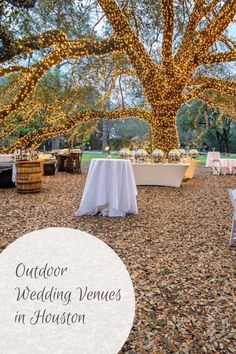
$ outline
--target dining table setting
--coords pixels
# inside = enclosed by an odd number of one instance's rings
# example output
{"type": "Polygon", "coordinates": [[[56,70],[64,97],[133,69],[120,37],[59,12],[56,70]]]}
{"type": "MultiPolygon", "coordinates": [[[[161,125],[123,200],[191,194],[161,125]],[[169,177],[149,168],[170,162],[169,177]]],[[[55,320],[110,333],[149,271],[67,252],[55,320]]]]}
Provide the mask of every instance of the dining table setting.
{"type": "Polygon", "coordinates": [[[220,160],[221,166],[227,169],[228,173],[229,174],[231,175],[236,173],[236,159],[232,158],[220,158],[220,160]]]}
{"type": "Polygon", "coordinates": [[[214,168],[214,164],[215,166],[217,164],[222,171],[224,171],[224,174],[233,175],[236,173],[236,158],[233,158],[232,155],[228,154],[226,154],[222,156],[220,152],[218,151],[209,151],[207,154],[206,163],[206,167],[210,168],[214,168]]]}

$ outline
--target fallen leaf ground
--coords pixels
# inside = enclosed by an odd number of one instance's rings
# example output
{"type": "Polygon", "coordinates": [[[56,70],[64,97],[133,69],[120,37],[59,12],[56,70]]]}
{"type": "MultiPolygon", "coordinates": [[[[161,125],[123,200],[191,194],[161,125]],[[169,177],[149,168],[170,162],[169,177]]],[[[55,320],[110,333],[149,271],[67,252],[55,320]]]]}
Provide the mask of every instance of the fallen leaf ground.
{"type": "Polygon", "coordinates": [[[115,250],[125,263],[131,275],[136,293],[136,316],[134,326],[128,340],[122,349],[123,353],[159,353],[236,353],[236,247],[228,248],[232,210],[227,191],[228,188],[236,188],[236,176],[213,176],[206,168],[200,168],[195,179],[183,183],[181,188],[149,187],[138,187],[139,215],[132,215],[122,218],[106,218],[98,216],[75,218],[74,213],[79,207],[86,176],[62,174],[43,178],[43,191],[38,194],[19,195],[15,189],[0,190],[0,249],[2,250],[10,243],[27,232],[46,227],[71,227],[91,233],[107,243],[115,250]]]}

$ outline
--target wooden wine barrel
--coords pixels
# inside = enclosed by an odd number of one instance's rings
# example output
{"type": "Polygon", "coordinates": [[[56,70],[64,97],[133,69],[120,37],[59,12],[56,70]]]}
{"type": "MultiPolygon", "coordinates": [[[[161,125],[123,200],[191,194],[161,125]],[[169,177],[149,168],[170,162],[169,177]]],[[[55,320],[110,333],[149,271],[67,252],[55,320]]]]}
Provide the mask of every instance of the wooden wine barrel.
{"type": "Polygon", "coordinates": [[[20,161],[16,162],[16,170],[17,168],[16,181],[17,191],[20,193],[35,193],[40,192],[41,188],[42,174],[42,161],[40,160],[36,160],[32,161],[20,161]]]}

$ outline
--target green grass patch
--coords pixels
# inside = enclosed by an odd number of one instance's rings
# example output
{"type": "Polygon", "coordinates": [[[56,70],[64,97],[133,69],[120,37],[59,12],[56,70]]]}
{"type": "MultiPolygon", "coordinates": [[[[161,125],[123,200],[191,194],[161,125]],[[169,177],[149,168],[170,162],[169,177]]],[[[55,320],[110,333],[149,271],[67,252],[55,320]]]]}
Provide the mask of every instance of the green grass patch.
{"type": "MultiPolygon", "coordinates": [[[[108,154],[107,153],[99,152],[95,153],[97,152],[87,152],[87,151],[83,153],[82,159],[82,163],[88,163],[92,160],[90,159],[97,158],[107,158],[108,156],[108,154]]],[[[116,154],[112,154],[112,158],[118,158],[118,155],[116,154]]]]}
{"type": "MultiPolygon", "coordinates": [[[[108,156],[108,154],[107,153],[99,152],[95,152],[85,151],[82,158],[82,163],[88,163],[94,158],[107,158],[108,156]]],[[[197,159],[199,162],[201,166],[205,166],[206,162],[207,155],[199,155],[197,159]]],[[[221,154],[221,158],[236,158],[236,154],[231,154],[228,156],[224,155],[226,154],[221,154]]],[[[119,155],[116,153],[112,153],[112,158],[119,158],[119,155]]]]}

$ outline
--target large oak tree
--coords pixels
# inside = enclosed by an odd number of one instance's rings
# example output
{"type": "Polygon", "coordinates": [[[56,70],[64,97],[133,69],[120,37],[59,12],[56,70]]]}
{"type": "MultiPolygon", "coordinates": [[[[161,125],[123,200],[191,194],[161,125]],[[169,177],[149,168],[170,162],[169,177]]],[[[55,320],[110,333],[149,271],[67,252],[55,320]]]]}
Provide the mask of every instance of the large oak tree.
{"type": "Polygon", "coordinates": [[[112,29],[106,38],[99,38],[93,35],[84,36],[80,38],[73,38],[64,30],[58,29],[48,30],[39,34],[26,36],[12,40],[11,45],[15,48],[6,59],[11,60],[20,55],[30,53],[44,49],[46,54],[42,59],[28,67],[17,65],[3,66],[0,72],[1,76],[14,72],[18,72],[19,76],[14,84],[18,87],[17,95],[0,109],[0,119],[3,123],[13,113],[22,108],[40,79],[50,68],[64,61],[73,59],[77,61],[89,57],[112,57],[124,58],[125,65],[121,65],[116,71],[115,77],[124,76],[131,76],[137,78],[142,88],[146,103],[144,108],[123,107],[114,111],[92,110],[86,110],[65,120],[64,126],[57,127],[47,127],[24,138],[18,144],[26,145],[30,140],[38,144],[44,139],[62,134],[78,123],[94,119],[107,118],[111,119],[135,117],[142,119],[149,123],[151,128],[153,145],[166,151],[179,146],[178,133],[176,127],[176,115],[178,110],[183,103],[202,95],[206,90],[215,90],[227,95],[236,95],[236,82],[212,75],[211,66],[223,63],[234,63],[236,59],[236,49],[234,41],[227,36],[227,28],[234,19],[236,12],[236,0],[199,0],[187,2],[174,0],[150,1],[141,0],[121,2],[113,0],[96,0],[112,29]],[[158,28],[158,33],[155,40],[150,44],[149,38],[155,30],[154,23],[158,28]],[[139,16],[145,7],[153,20],[149,23],[146,19],[146,14],[139,16]],[[158,7],[153,16],[150,11],[150,4],[158,7]]]}

